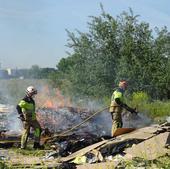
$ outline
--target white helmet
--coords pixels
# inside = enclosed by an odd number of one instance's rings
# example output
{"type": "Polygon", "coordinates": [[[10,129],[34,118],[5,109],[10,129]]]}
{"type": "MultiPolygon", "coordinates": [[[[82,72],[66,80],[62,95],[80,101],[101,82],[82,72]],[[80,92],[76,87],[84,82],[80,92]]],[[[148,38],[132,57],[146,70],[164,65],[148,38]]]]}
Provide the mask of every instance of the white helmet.
{"type": "Polygon", "coordinates": [[[32,96],[36,94],[37,94],[37,88],[36,90],[33,86],[29,86],[28,88],[27,86],[26,93],[27,96],[32,96]]]}

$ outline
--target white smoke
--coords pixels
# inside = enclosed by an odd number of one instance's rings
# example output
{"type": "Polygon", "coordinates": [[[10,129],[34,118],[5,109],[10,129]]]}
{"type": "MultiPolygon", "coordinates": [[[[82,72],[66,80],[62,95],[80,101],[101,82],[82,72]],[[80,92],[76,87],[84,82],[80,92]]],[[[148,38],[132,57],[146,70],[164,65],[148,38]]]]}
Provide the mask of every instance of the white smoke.
{"type": "MultiPolygon", "coordinates": [[[[44,87],[44,86],[48,86],[46,82],[33,80],[21,80],[17,79],[19,80],[13,81],[7,80],[2,83],[0,83],[0,96],[3,96],[3,99],[0,98],[0,104],[2,99],[4,104],[13,105],[13,110],[11,111],[10,112],[8,116],[6,116],[8,122],[6,126],[5,125],[6,129],[14,131],[19,132],[22,130],[22,124],[20,120],[19,118],[18,120],[18,113],[16,112],[16,108],[15,108],[18,103],[18,101],[24,97],[24,92],[26,87],[30,85],[31,85],[35,86],[38,90],[39,91],[38,95],[36,95],[40,97],[36,100],[38,101],[43,100],[41,96],[41,90],[43,93],[44,87]]],[[[106,110],[104,111],[99,113],[89,121],[91,122],[86,124],[87,128],[88,129],[92,129],[92,131],[97,132],[93,134],[102,135],[110,135],[111,132],[112,120],[111,114],[106,110]]],[[[123,117],[123,127],[128,127],[137,128],[145,126],[151,123],[151,121],[148,117],[141,113],[140,113],[136,116],[134,116],[128,113],[124,115],[122,115],[123,117]]],[[[88,115],[91,115],[96,112],[102,110],[105,106],[102,105],[102,101],[95,101],[91,100],[88,98],[83,98],[82,96],[82,99],[76,99],[78,100],[76,103],[72,103],[73,106],[87,109],[87,112],[92,112],[88,115]]],[[[70,117],[68,123],[71,127],[71,120],[73,125],[78,123],[81,121],[78,117],[76,118],[66,113],[66,117],[70,117]]],[[[53,92],[55,91],[50,89],[52,92],[52,94],[56,94],[53,92]]],[[[44,98],[46,101],[47,96],[44,98]]],[[[0,119],[1,121],[1,116],[0,119]]]]}
{"type": "Polygon", "coordinates": [[[18,115],[16,111],[15,110],[14,106],[10,105],[0,104],[0,129],[3,130],[11,131],[16,133],[20,133],[22,128],[22,123],[21,125],[19,118],[18,120],[18,115]]]}
{"type": "Polygon", "coordinates": [[[170,122],[170,117],[169,115],[166,119],[169,124],[170,122]]]}
{"type": "Polygon", "coordinates": [[[19,134],[20,133],[22,132],[23,126],[21,121],[18,117],[18,113],[15,111],[13,111],[8,117],[8,124],[7,128],[8,130],[19,134]]]}
{"type": "Polygon", "coordinates": [[[96,126],[97,126],[98,131],[98,135],[102,136],[107,135],[105,136],[109,136],[111,132],[112,120],[111,114],[107,111],[103,111],[105,112],[102,112],[95,116],[97,117],[94,117],[94,121],[96,126]]]}
{"type": "Polygon", "coordinates": [[[9,80],[0,80],[0,108],[3,108],[1,109],[0,110],[0,129],[3,129],[13,131],[17,133],[20,133],[22,129],[23,129],[21,120],[18,118],[19,116],[16,109],[16,106],[20,100],[24,97],[26,88],[31,85],[35,86],[38,90],[43,86],[47,85],[46,81],[40,80],[30,80],[32,79],[26,80],[16,79],[13,79],[9,80]]]}
{"type": "Polygon", "coordinates": [[[139,113],[136,115],[137,114],[132,114],[128,112],[129,113],[124,113],[123,116],[123,127],[128,128],[140,128],[150,125],[152,122],[152,120],[144,114],[143,113],[139,113]]]}

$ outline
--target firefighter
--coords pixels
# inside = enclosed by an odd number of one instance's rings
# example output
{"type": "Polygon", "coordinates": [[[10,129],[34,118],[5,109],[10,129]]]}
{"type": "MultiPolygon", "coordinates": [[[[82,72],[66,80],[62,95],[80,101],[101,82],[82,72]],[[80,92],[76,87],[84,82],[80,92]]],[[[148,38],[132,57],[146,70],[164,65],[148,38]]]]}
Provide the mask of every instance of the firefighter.
{"type": "Polygon", "coordinates": [[[41,125],[40,127],[40,125],[36,118],[35,107],[35,102],[33,98],[37,94],[37,90],[32,86],[28,86],[26,90],[26,94],[24,98],[20,101],[16,107],[17,110],[21,120],[23,124],[23,128],[24,128],[21,138],[21,149],[25,149],[27,145],[28,135],[29,137],[30,132],[30,128],[32,127],[34,131],[34,144],[33,148],[37,149],[41,149],[44,147],[40,145],[41,125]]]}
{"type": "Polygon", "coordinates": [[[117,129],[118,128],[122,128],[123,124],[122,119],[122,114],[121,116],[123,109],[125,109],[130,112],[136,114],[138,113],[134,110],[136,109],[131,108],[124,103],[124,93],[127,88],[127,81],[123,80],[122,79],[119,83],[119,87],[114,91],[111,97],[111,102],[109,112],[111,113],[112,119],[112,128],[111,135],[112,137],[117,129]]]}

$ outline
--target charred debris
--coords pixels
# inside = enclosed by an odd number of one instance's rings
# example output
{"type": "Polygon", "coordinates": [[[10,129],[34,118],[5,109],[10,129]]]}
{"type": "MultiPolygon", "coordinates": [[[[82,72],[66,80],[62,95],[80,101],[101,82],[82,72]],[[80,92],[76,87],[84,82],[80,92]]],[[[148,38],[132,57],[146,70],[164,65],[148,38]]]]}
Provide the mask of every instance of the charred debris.
{"type": "MultiPolygon", "coordinates": [[[[150,120],[142,126],[141,123],[138,123],[138,128],[133,128],[135,127],[126,125],[125,128],[118,129],[114,137],[110,137],[109,134],[110,127],[106,121],[109,119],[109,115],[107,111],[105,111],[97,117],[93,117],[85,123],[82,122],[94,113],[88,110],[71,107],[64,107],[56,110],[49,108],[38,109],[38,119],[43,129],[41,139],[41,143],[47,145],[48,148],[44,150],[45,156],[41,157],[34,161],[35,168],[40,168],[44,165],[48,168],[56,167],[65,168],[77,168],[81,169],[81,167],[87,166],[91,168],[96,168],[99,164],[104,167],[108,165],[116,167],[123,160],[132,160],[135,158],[139,158],[153,160],[165,155],[170,156],[170,123],[167,122],[163,124],[150,124],[150,120]],[[83,123],[83,124],[75,129],[73,125],[83,123]]],[[[9,122],[9,113],[0,111],[0,143],[1,151],[11,147],[18,147],[20,143],[21,132],[22,128],[17,132],[11,130],[7,127],[9,122]]],[[[21,165],[26,165],[22,160],[16,160],[13,164],[14,166],[21,165]]],[[[141,121],[142,116],[130,119],[132,120],[141,121]]],[[[8,155],[7,163],[12,160],[12,156],[8,155]]],[[[126,118],[123,120],[127,120],[127,116],[126,118]]],[[[0,158],[2,159],[0,152],[0,158]]],[[[26,166],[29,167],[29,163],[26,166]]]]}

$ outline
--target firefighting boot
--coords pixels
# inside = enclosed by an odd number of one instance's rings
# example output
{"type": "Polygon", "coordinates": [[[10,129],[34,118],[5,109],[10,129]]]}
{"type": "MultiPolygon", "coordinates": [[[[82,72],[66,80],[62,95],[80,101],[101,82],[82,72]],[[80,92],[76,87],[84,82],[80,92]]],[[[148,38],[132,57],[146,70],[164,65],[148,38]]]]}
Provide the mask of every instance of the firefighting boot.
{"type": "Polygon", "coordinates": [[[36,149],[44,149],[44,146],[43,145],[39,145],[41,144],[37,142],[34,142],[34,144],[33,148],[36,149]]]}

